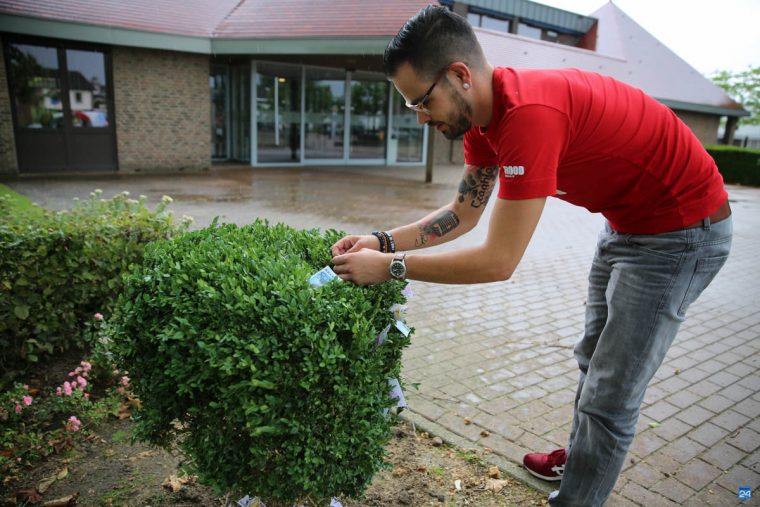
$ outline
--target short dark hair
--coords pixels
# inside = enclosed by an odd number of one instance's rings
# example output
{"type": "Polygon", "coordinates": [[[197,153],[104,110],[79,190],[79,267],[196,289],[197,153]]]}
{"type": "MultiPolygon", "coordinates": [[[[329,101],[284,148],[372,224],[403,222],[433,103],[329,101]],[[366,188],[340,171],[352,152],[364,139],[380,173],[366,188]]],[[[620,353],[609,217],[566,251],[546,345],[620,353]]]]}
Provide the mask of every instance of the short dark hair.
{"type": "Polygon", "coordinates": [[[420,77],[431,78],[449,63],[461,61],[477,69],[485,64],[485,58],[474,32],[467,20],[451,11],[446,7],[438,5],[428,5],[408,20],[386,47],[384,54],[384,67],[387,76],[393,77],[403,63],[408,62],[420,77]]]}

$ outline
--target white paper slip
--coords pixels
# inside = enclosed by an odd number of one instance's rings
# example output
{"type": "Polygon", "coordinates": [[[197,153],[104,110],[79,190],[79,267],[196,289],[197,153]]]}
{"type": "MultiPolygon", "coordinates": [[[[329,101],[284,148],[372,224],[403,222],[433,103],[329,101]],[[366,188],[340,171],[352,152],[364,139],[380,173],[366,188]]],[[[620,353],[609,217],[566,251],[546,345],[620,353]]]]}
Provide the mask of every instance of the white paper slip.
{"type": "Polygon", "coordinates": [[[400,320],[403,316],[407,310],[407,305],[395,304],[389,308],[389,311],[393,314],[395,319],[400,320]]]}
{"type": "Polygon", "coordinates": [[[411,330],[403,321],[399,320],[397,320],[395,324],[396,328],[403,334],[408,337],[411,331],[411,330]]]}
{"type": "Polygon", "coordinates": [[[330,504],[330,507],[342,507],[342,506],[341,502],[337,499],[333,497],[330,504]]]}
{"type": "Polygon", "coordinates": [[[387,337],[387,335],[390,329],[390,324],[384,328],[378,335],[375,340],[375,346],[376,348],[382,345],[387,337]]]}
{"type": "Polygon", "coordinates": [[[407,299],[409,299],[413,297],[413,293],[410,281],[401,291],[403,296],[407,299]]]}
{"type": "Polygon", "coordinates": [[[399,408],[405,408],[408,406],[406,401],[402,390],[398,380],[394,378],[387,380],[392,389],[391,392],[391,399],[398,399],[397,406],[399,408]]]}
{"type": "Polygon", "coordinates": [[[247,495],[240,499],[237,503],[237,507],[266,507],[263,501],[260,500],[259,497],[249,498],[251,496],[247,495]]]}
{"type": "Polygon", "coordinates": [[[313,286],[320,287],[333,280],[342,281],[332,269],[328,265],[313,275],[309,279],[309,283],[313,286]]]}

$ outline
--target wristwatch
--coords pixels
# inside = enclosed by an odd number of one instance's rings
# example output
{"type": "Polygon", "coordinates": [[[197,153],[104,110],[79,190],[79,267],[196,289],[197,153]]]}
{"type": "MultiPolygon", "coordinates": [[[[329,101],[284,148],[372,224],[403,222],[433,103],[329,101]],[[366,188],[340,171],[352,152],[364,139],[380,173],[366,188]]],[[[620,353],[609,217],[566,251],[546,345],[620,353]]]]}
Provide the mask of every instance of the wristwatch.
{"type": "Polygon", "coordinates": [[[394,258],[389,267],[389,271],[392,278],[399,280],[404,280],[406,275],[406,270],[405,259],[406,253],[397,253],[394,258]]]}

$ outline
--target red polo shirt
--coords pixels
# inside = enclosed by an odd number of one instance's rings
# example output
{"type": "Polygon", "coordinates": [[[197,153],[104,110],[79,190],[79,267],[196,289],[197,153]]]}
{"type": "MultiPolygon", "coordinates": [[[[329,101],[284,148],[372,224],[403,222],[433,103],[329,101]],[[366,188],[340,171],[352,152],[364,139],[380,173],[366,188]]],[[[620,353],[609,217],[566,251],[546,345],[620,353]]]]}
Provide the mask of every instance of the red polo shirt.
{"type": "Polygon", "coordinates": [[[493,113],[488,129],[471,128],[464,137],[465,163],[500,167],[500,185],[498,197],[504,199],[524,199],[552,196],[603,214],[616,231],[635,234],[652,234],[679,229],[712,214],[727,198],[722,179],[713,160],[690,129],[669,109],[637,89],[608,77],[574,69],[550,70],[522,70],[496,67],[493,78],[493,113]]]}

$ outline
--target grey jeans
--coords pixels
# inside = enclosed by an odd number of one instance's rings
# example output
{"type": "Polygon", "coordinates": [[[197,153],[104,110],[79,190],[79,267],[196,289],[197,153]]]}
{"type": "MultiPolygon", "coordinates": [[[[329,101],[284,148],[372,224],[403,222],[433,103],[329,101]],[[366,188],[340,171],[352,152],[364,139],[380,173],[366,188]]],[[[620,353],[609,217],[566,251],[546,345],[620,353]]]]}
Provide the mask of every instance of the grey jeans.
{"type": "Polygon", "coordinates": [[[641,404],[648,384],[663,360],[689,307],[709,284],[727,260],[732,240],[732,221],[731,217],[714,224],[705,221],[702,227],[652,235],[619,234],[607,225],[600,235],[589,278],[589,291],[586,310],[585,334],[573,349],[581,371],[568,447],[568,456],[559,490],[550,497],[551,506],[601,506],[612,492],[633,438],[641,404]]]}

